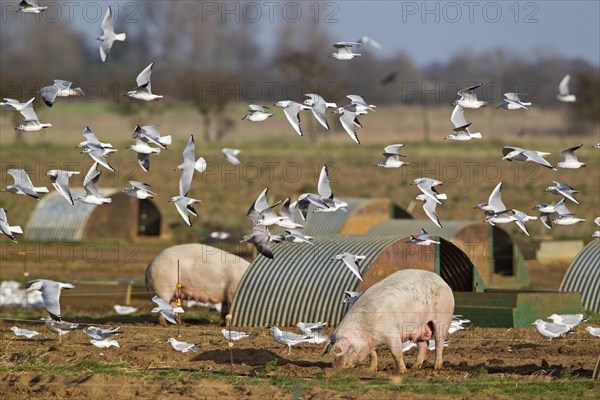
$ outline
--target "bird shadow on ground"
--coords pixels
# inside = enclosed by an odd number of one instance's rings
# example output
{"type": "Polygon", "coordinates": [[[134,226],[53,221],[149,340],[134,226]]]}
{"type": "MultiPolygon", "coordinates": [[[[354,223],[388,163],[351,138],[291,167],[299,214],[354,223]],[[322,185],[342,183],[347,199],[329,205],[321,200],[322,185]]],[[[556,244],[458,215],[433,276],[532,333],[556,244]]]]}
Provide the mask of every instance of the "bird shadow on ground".
{"type": "MultiPolygon", "coordinates": [[[[271,351],[263,349],[237,349],[233,348],[233,360],[234,364],[245,364],[251,366],[262,366],[276,359],[278,366],[287,365],[293,365],[301,367],[320,367],[322,368],[331,367],[331,363],[320,362],[320,361],[315,362],[303,360],[292,360],[280,357],[279,355],[271,351]]],[[[205,352],[194,357],[192,361],[212,361],[218,364],[231,364],[231,356],[229,350],[224,349],[222,350],[213,350],[205,352]]]]}

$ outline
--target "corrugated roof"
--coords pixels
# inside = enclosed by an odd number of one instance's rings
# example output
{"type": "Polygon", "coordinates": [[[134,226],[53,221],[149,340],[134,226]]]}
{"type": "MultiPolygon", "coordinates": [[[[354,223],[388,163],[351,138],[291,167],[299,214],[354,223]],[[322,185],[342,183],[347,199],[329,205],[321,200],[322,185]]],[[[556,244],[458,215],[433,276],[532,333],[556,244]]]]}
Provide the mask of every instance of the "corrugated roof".
{"type": "Polygon", "coordinates": [[[480,221],[442,221],[443,228],[436,227],[430,220],[398,219],[388,220],[381,222],[372,227],[367,233],[368,235],[386,236],[390,235],[405,236],[413,235],[418,233],[422,227],[431,235],[439,236],[450,240],[458,231],[475,224],[478,226],[482,224],[480,221]]]}
{"type": "MultiPolygon", "coordinates": [[[[246,272],[239,284],[232,305],[232,325],[243,326],[293,325],[300,321],[328,321],[330,325],[337,325],[341,320],[348,306],[343,303],[344,291],[350,290],[354,291],[361,283],[342,261],[332,261],[331,257],[344,251],[367,257],[358,265],[362,277],[378,257],[389,246],[399,241],[406,242],[406,237],[393,236],[381,237],[366,235],[329,235],[315,238],[314,245],[287,243],[273,246],[274,261],[261,256],[255,259],[246,272]]],[[[449,242],[443,242],[445,250],[440,256],[441,274],[451,285],[472,290],[474,266],[463,252],[449,242]]]]}
{"type": "MultiPolygon", "coordinates": [[[[24,233],[25,237],[30,240],[49,241],[76,241],[81,240],[83,232],[89,217],[97,206],[88,204],[78,201],[73,205],[69,204],[58,192],[52,191],[41,199],[32,214],[28,222],[24,233]]],[[[105,188],[99,190],[103,197],[109,197],[120,191],[119,189],[109,188],[105,188]]],[[[82,188],[72,188],[71,192],[73,199],[84,196],[86,191],[82,188]]]]}
{"type": "Polygon", "coordinates": [[[578,253],[569,267],[561,283],[559,290],[571,292],[581,292],[582,296],[582,304],[588,310],[596,313],[600,313],[600,239],[595,239],[587,245],[578,253]]]}

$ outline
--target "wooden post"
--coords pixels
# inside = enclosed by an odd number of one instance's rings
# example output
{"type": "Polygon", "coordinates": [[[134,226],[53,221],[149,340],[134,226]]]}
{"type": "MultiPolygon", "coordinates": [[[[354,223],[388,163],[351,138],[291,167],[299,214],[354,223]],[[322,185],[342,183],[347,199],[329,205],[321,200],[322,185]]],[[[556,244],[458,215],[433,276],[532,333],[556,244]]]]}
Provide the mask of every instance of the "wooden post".
{"type": "MultiPolygon", "coordinates": [[[[177,295],[176,306],[181,308],[180,290],[182,286],[180,282],[180,269],[179,258],[177,261],[177,280],[176,289],[177,295]]],[[[181,337],[180,332],[180,327],[181,321],[179,315],[180,314],[175,314],[175,318],[177,322],[177,337],[179,338],[181,337]]]]}
{"type": "MultiPolygon", "coordinates": [[[[20,254],[19,255],[23,257],[23,274],[26,281],[29,276],[29,272],[27,271],[26,258],[27,253],[23,251],[18,253],[20,254]]],[[[24,292],[25,300],[25,308],[28,308],[28,292],[26,291],[24,292]]]]}
{"type": "Polygon", "coordinates": [[[131,302],[131,298],[133,281],[129,281],[127,285],[125,300],[125,304],[129,306],[131,302]]]}

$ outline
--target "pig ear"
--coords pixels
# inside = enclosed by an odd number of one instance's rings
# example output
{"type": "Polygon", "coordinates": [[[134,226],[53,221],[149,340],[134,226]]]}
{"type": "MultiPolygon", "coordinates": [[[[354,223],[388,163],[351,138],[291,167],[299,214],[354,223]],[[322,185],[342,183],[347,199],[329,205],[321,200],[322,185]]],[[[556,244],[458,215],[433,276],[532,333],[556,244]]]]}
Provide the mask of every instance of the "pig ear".
{"type": "Polygon", "coordinates": [[[332,349],[335,356],[340,356],[347,352],[351,343],[345,338],[338,341],[333,345],[333,349],[332,349]]]}

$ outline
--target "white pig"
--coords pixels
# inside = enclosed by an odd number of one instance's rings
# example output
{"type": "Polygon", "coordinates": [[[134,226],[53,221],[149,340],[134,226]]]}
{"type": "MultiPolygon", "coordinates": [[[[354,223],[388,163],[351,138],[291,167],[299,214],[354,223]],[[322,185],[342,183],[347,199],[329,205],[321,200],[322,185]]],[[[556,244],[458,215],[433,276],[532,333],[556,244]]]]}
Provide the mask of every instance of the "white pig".
{"type": "Polygon", "coordinates": [[[345,316],[327,343],[322,354],[331,353],[335,356],[333,368],[352,368],[365,359],[367,355],[371,356],[369,368],[375,372],[377,367],[377,356],[376,349],[383,346],[389,348],[395,360],[398,374],[406,373],[406,367],[403,358],[402,343],[406,341],[416,342],[418,346],[417,360],[413,367],[420,369],[426,356],[429,338],[434,338],[436,343],[435,358],[435,369],[442,369],[443,343],[451,323],[454,309],[454,298],[451,289],[445,281],[435,273],[423,270],[408,269],[396,272],[370,287],[362,294],[345,316]]]}
{"type": "Polygon", "coordinates": [[[221,311],[221,322],[224,322],[237,287],[243,275],[250,264],[240,257],[213,247],[201,244],[185,244],[171,247],[164,250],[151,260],[146,270],[146,287],[149,293],[155,293],[165,300],[173,303],[178,296],[182,299],[190,299],[201,302],[223,303],[221,311]],[[179,282],[182,286],[177,294],[178,273],[178,260],[179,262],[179,282]]]}

